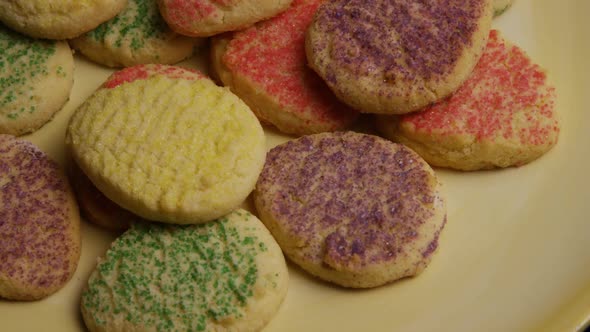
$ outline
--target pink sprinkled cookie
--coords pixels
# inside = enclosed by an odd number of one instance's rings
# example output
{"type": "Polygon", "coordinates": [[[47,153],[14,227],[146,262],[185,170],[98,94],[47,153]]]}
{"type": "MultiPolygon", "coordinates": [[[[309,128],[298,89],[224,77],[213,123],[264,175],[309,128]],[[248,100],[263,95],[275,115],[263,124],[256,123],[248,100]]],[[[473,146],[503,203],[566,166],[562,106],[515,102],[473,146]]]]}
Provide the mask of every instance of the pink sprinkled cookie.
{"type": "Polygon", "coordinates": [[[165,20],[172,29],[181,34],[189,36],[202,37],[206,37],[225,32],[238,30],[246,27],[254,23],[271,17],[287,9],[292,0],[158,0],[160,11],[165,20]]]}
{"type": "Polygon", "coordinates": [[[66,177],[60,167],[39,149],[29,142],[18,139],[10,135],[0,135],[0,287],[0,297],[15,300],[37,300],[48,296],[59,290],[70,280],[76,269],[80,255],[80,222],[77,204],[66,177]]]}
{"type": "Polygon", "coordinates": [[[358,113],[339,101],[315,72],[308,68],[304,46],[305,30],[311,21],[316,10],[323,0],[295,0],[288,10],[270,19],[242,31],[213,38],[212,46],[212,66],[220,80],[247,103],[262,122],[272,124],[284,133],[300,135],[338,130],[348,127],[356,118],[358,113]]]}
{"type": "Polygon", "coordinates": [[[178,66],[174,66],[159,64],[144,64],[130,67],[119,70],[110,75],[107,79],[100,87],[103,88],[111,89],[126,83],[130,83],[136,80],[144,80],[156,75],[162,75],[174,79],[180,79],[193,80],[203,78],[206,76],[195,70],[178,66]]]}
{"type": "Polygon", "coordinates": [[[492,21],[492,0],[443,0],[423,1],[401,0],[335,0],[326,2],[319,8],[307,32],[306,49],[309,65],[323,78],[338,97],[353,108],[365,113],[400,114],[416,111],[451,94],[467,79],[483,51],[492,21]]]}
{"type": "Polygon", "coordinates": [[[532,62],[523,50],[507,41],[495,30],[491,30],[486,50],[471,76],[459,90],[449,98],[418,113],[395,117],[382,116],[377,120],[377,125],[384,136],[407,145],[416,151],[431,165],[466,170],[473,170],[523,165],[536,159],[545,153],[555,145],[558,139],[559,125],[555,109],[555,89],[548,83],[546,73],[540,66],[532,62]]]}
{"type": "Polygon", "coordinates": [[[438,238],[446,220],[446,210],[439,183],[432,169],[414,152],[408,148],[376,136],[352,132],[336,132],[308,135],[275,147],[268,153],[266,163],[257,183],[253,198],[260,218],[270,230],[288,258],[313,275],[342,286],[360,288],[375,287],[405,277],[419,274],[428,264],[438,245],[438,238]]]}

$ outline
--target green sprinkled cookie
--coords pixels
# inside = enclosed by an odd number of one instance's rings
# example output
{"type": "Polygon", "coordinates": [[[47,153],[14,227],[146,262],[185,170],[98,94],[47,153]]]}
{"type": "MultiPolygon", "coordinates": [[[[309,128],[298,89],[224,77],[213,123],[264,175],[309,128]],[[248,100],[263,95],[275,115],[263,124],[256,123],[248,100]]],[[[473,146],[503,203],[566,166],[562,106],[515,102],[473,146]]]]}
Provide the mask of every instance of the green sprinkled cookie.
{"type": "Polygon", "coordinates": [[[493,0],[494,17],[497,17],[504,13],[504,12],[510,8],[514,0],[493,0]]]}
{"type": "Polygon", "coordinates": [[[37,40],[12,31],[0,24],[0,134],[20,135],[32,132],[38,129],[51,119],[56,112],[62,108],[69,98],[73,82],[74,63],[72,53],[66,42],[47,41],[37,40]]]}
{"type": "Polygon", "coordinates": [[[282,252],[268,231],[256,217],[244,210],[237,210],[209,224],[181,226],[144,222],[138,223],[116,240],[91,275],[81,297],[81,309],[83,318],[90,331],[258,331],[267,324],[277,311],[287,292],[288,273],[282,252]]]}
{"type": "Polygon", "coordinates": [[[153,63],[168,64],[174,64],[192,55],[193,49],[196,45],[201,43],[204,39],[187,37],[175,33],[166,24],[160,14],[156,0],[129,0],[126,8],[112,19],[100,25],[95,29],[81,36],[70,41],[71,46],[93,61],[111,67],[128,67],[139,64],[153,63]]]}

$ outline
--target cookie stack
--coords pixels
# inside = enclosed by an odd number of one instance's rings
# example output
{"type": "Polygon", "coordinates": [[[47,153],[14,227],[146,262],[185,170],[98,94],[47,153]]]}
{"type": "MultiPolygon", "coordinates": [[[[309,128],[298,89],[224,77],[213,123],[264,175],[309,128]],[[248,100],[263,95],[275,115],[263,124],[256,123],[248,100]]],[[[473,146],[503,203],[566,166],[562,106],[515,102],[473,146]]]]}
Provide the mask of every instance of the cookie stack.
{"type": "Polygon", "coordinates": [[[228,90],[217,86],[201,73],[179,67],[153,64],[130,67],[115,73],[76,110],[70,121],[66,136],[66,146],[81,177],[89,177],[80,193],[94,191],[94,195],[80,194],[81,204],[98,224],[121,228],[130,224],[131,228],[116,240],[91,276],[83,293],[81,305],[84,321],[91,330],[123,331],[154,326],[159,330],[214,330],[224,328],[242,330],[259,330],[272,318],[286,295],[288,275],[281,250],[267,230],[257,218],[239,207],[253,189],[265,159],[265,137],[259,122],[245,104],[228,90]],[[105,206],[96,206],[99,201],[106,201],[105,206]],[[105,195],[99,200],[93,199],[98,195],[105,195]]]}
{"type": "Polygon", "coordinates": [[[502,38],[500,33],[490,28],[495,6],[505,8],[508,4],[485,0],[432,2],[427,5],[419,2],[375,0],[369,3],[365,1],[333,1],[320,7],[307,31],[306,50],[310,66],[320,75],[339,99],[363,113],[378,114],[376,124],[383,136],[406,145],[418,152],[430,165],[465,170],[474,170],[523,165],[543,155],[557,142],[559,127],[554,109],[555,97],[554,88],[548,83],[544,70],[532,62],[521,49],[502,38]]]}

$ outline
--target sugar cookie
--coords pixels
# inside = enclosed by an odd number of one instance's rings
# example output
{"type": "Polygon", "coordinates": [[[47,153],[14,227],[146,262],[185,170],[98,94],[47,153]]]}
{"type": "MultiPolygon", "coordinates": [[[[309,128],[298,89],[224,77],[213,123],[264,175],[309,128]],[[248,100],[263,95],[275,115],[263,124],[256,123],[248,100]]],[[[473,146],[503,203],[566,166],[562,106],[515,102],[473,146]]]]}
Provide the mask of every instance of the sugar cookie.
{"type": "Polygon", "coordinates": [[[172,0],[158,0],[160,11],[168,24],[172,29],[181,34],[189,36],[207,37],[224,32],[239,30],[259,21],[269,18],[287,9],[292,0],[172,0]]]}
{"type": "Polygon", "coordinates": [[[431,168],[414,152],[402,145],[393,143],[380,137],[352,132],[337,132],[309,135],[277,146],[268,153],[267,160],[253,193],[254,201],[260,218],[271,232],[287,257],[314,276],[347,287],[375,287],[401,278],[418,274],[426,267],[438,245],[439,234],[446,220],[446,207],[440,192],[440,184],[431,168]]]}
{"type": "Polygon", "coordinates": [[[259,122],[247,106],[228,89],[219,87],[203,75],[179,67],[159,65],[146,65],[126,69],[111,78],[75,111],[68,126],[66,144],[72,152],[72,157],[100,191],[113,201],[130,211],[147,219],[175,223],[201,223],[223,216],[239,206],[250,193],[263,166],[266,150],[264,133],[259,122]]]}
{"type": "Polygon", "coordinates": [[[112,19],[102,24],[95,29],[70,41],[71,46],[93,61],[111,67],[128,67],[140,64],[149,63],[174,64],[192,55],[193,47],[205,40],[182,36],[175,33],[167,26],[160,14],[156,0],[129,0],[125,9],[112,19]]]}
{"type": "Polygon", "coordinates": [[[33,39],[12,31],[0,24],[0,134],[20,135],[32,132],[40,128],[52,118],[56,112],[62,108],[69,98],[73,84],[74,62],[71,50],[66,42],[46,41],[33,39]]]}
{"type": "Polygon", "coordinates": [[[406,0],[335,0],[326,2],[319,9],[306,35],[306,50],[309,64],[326,82],[339,98],[354,108],[366,113],[399,114],[416,111],[451,94],[461,85],[471,72],[483,51],[491,24],[492,16],[491,0],[436,0],[427,2],[406,0]]]}
{"type": "Polygon", "coordinates": [[[119,206],[101,193],[73,161],[71,161],[69,171],[72,181],[73,187],[80,209],[82,215],[85,220],[104,228],[111,230],[124,230],[128,228],[130,223],[140,218],[119,206]]]}
{"type": "Polygon", "coordinates": [[[307,61],[304,48],[305,30],[311,21],[317,8],[324,0],[295,0],[288,10],[272,18],[259,23],[254,26],[242,31],[213,38],[212,47],[212,66],[220,80],[248,104],[262,122],[272,124],[284,133],[302,135],[343,129],[349,126],[356,118],[359,113],[340,103],[318,75],[307,67],[307,61]]]}
{"type": "Polygon", "coordinates": [[[495,30],[491,30],[486,50],[471,76],[459,90],[449,98],[418,113],[405,115],[400,117],[378,117],[377,125],[384,136],[407,145],[416,151],[431,165],[466,170],[473,170],[523,165],[541,156],[554,146],[558,139],[559,125],[555,107],[555,88],[548,83],[545,71],[528,57],[523,50],[507,41],[495,30]]]}
{"type": "Polygon", "coordinates": [[[258,331],[270,321],[282,303],[288,289],[288,272],[281,250],[268,231],[256,217],[243,210],[239,210],[208,224],[187,226],[138,223],[116,240],[90,277],[87,285],[82,294],[81,309],[84,320],[90,331],[258,331]]]}
{"type": "Polygon", "coordinates": [[[15,30],[35,38],[55,39],[59,40],[73,38],[93,29],[103,22],[112,18],[126,6],[128,0],[11,0],[9,1],[0,1],[0,21],[15,30]]]}
{"type": "Polygon", "coordinates": [[[18,139],[10,135],[0,135],[0,227],[0,293],[0,297],[13,300],[36,300],[49,296],[65,286],[75,272],[80,255],[80,222],[77,204],[64,173],[57,164],[30,142],[18,139]]]}

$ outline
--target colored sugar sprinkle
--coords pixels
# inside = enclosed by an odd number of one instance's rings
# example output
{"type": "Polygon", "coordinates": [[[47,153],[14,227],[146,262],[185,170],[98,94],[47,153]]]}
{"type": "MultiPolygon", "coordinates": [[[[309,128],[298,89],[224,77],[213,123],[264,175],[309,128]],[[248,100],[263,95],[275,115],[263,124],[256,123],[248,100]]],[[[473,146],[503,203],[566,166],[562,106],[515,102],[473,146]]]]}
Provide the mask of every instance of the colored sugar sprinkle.
{"type": "Polygon", "coordinates": [[[107,81],[102,86],[106,88],[114,88],[122,84],[132,82],[139,79],[146,79],[154,75],[164,75],[168,77],[173,78],[192,80],[206,77],[196,70],[181,67],[157,64],[150,64],[148,65],[138,65],[120,70],[111,75],[107,81]]]}
{"type": "MultiPolygon", "coordinates": [[[[151,223],[138,223],[115,242],[107,254],[106,260],[100,263],[90,279],[88,290],[82,294],[82,303],[88,310],[93,312],[95,321],[101,325],[105,324],[105,316],[110,312],[131,323],[143,326],[154,326],[157,331],[206,331],[208,321],[218,322],[241,317],[242,309],[253,294],[253,287],[257,280],[258,272],[255,258],[258,253],[266,250],[253,235],[242,236],[226,217],[203,225],[180,226],[151,223]]],[[[239,222],[248,222],[248,214],[239,222]]]]}
{"type": "Polygon", "coordinates": [[[480,141],[490,140],[496,137],[513,138],[524,144],[540,145],[546,144],[551,132],[559,132],[555,117],[555,89],[548,84],[545,71],[531,60],[521,49],[508,43],[502,38],[497,30],[491,30],[486,49],[470,77],[453,96],[418,113],[409,114],[401,118],[403,123],[410,124],[417,130],[427,133],[437,132],[442,135],[469,135],[480,141]],[[519,116],[527,119],[524,125],[517,126],[519,116]]]}
{"type": "Polygon", "coordinates": [[[332,121],[336,119],[345,119],[354,117],[355,112],[343,106],[329,90],[325,84],[316,73],[308,67],[305,52],[305,31],[313,19],[314,14],[322,2],[321,0],[295,0],[288,10],[270,19],[235,34],[229,45],[226,53],[223,58],[225,65],[252,81],[263,91],[276,98],[282,107],[291,107],[298,112],[303,113],[313,110],[318,113],[318,119],[324,121],[332,121]]]}
{"type": "Polygon", "coordinates": [[[159,12],[156,0],[130,0],[126,8],[119,14],[112,19],[102,24],[87,34],[92,39],[98,41],[104,41],[108,38],[113,38],[115,47],[121,48],[127,42],[132,50],[137,50],[144,47],[146,40],[153,38],[160,38],[169,30],[159,12]]]}
{"type": "MultiPolygon", "coordinates": [[[[56,53],[56,46],[55,42],[35,40],[11,31],[8,29],[0,26],[0,112],[9,119],[17,119],[22,113],[27,112],[32,113],[37,109],[37,105],[33,105],[26,107],[14,108],[14,103],[21,95],[30,95],[34,89],[33,82],[38,81],[40,76],[46,76],[49,74],[47,64],[48,59],[56,53]]],[[[29,100],[33,101],[33,96],[30,96],[29,100]]]]}
{"type": "Polygon", "coordinates": [[[205,18],[212,17],[219,14],[216,6],[224,7],[228,7],[239,2],[234,0],[214,0],[215,5],[211,1],[195,0],[166,0],[164,1],[170,20],[179,26],[185,29],[190,29],[195,22],[205,18]]]}

